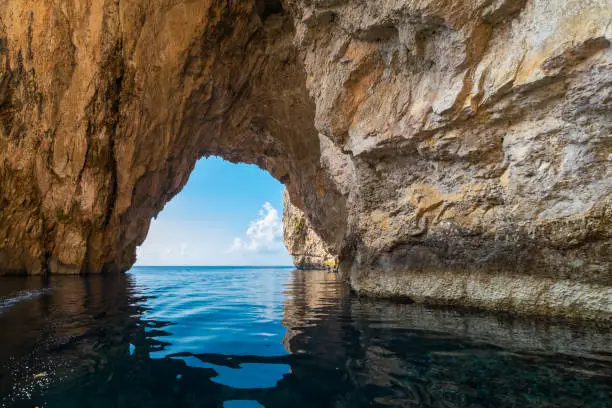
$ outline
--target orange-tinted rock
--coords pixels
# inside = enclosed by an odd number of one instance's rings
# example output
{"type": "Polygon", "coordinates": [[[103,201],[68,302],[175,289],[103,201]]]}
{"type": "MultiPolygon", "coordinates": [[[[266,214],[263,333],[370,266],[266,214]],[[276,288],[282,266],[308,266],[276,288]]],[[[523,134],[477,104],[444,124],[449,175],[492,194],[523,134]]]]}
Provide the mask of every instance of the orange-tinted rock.
{"type": "Polygon", "coordinates": [[[312,227],[309,222],[303,211],[293,205],[290,201],[287,191],[285,190],[283,195],[284,201],[283,225],[284,239],[284,243],[293,259],[294,264],[298,269],[309,270],[327,270],[334,271],[337,266],[337,257],[331,253],[327,245],[312,227]]]}
{"type": "Polygon", "coordinates": [[[232,161],[256,163],[286,184],[289,195],[330,252],[339,257],[341,273],[362,293],[410,296],[418,300],[599,318],[612,315],[612,175],[611,171],[612,127],[612,8],[606,1],[510,0],[364,2],[355,0],[155,1],[132,0],[71,2],[6,0],[0,4],[0,273],[97,273],[126,271],[135,261],[135,248],[144,240],[151,219],[183,187],[198,157],[216,154],[232,161]],[[489,278],[500,278],[498,298],[489,278]],[[540,289],[521,292],[521,281],[540,289]]]}

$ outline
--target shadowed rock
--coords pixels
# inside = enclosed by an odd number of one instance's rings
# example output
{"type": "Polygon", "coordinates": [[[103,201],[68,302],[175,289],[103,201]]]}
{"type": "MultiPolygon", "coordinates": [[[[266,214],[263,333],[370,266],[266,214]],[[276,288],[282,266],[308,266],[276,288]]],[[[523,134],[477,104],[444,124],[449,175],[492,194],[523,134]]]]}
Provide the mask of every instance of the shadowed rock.
{"type": "Polygon", "coordinates": [[[48,0],[31,3],[9,0],[0,5],[0,273],[65,274],[126,271],[135,261],[135,248],[145,239],[150,221],[184,185],[197,159],[214,154],[231,161],[257,164],[285,184],[290,198],[329,252],[338,257],[340,272],[362,293],[387,296],[400,295],[423,301],[602,319],[612,317],[612,175],[610,171],[612,60],[610,44],[612,10],[607,3],[551,0],[428,2],[286,1],[85,1],[69,8],[48,0]]]}

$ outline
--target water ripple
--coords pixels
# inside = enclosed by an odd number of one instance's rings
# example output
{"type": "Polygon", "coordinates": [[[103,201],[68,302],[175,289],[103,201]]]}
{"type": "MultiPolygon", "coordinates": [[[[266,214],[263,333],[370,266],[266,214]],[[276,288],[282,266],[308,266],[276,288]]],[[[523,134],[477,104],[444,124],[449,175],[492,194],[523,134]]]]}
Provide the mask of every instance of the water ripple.
{"type": "Polygon", "coordinates": [[[54,277],[48,281],[34,280],[5,281],[0,287],[0,406],[60,408],[87,407],[289,407],[496,407],[587,407],[608,408],[612,399],[612,331],[608,328],[570,325],[562,322],[527,319],[361,298],[351,293],[335,274],[324,272],[302,272],[279,268],[155,268],[136,268],[123,277],[54,277]]]}
{"type": "Polygon", "coordinates": [[[18,303],[30,300],[42,295],[50,292],[51,291],[47,288],[43,289],[23,291],[20,291],[8,297],[4,298],[0,298],[0,315],[6,311],[18,303]]]}

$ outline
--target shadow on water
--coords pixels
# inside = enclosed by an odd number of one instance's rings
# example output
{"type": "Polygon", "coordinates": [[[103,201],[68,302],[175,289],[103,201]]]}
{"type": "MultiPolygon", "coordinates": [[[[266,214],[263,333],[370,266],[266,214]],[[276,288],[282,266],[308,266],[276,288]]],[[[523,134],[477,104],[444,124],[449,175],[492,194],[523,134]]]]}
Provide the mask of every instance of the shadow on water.
{"type": "Polygon", "coordinates": [[[612,331],[600,328],[568,326],[561,323],[493,316],[487,314],[425,307],[356,297],[334,275],[323,272],[299,272],[286,269],[268,270],[229,269],[177,270],[142,269],[121,277],[54,277],[46,281],[36,278],[2,278],[0,293],[0,406],[14,407],[358,407],[375,406],[410,407],[612,407],[612,331]]]}

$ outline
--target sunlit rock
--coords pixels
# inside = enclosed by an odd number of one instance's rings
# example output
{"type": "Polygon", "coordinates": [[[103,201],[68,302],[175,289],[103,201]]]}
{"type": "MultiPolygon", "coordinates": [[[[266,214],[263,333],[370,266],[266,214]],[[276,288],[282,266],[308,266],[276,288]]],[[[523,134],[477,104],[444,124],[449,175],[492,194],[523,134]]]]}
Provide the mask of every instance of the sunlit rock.
{"type": "Polygon", "coordinates": [[[283,227],[284,231],[284,243],[293,259],[295,266],[300,269],[309,270],[329,270],[334,271],[337,266],[337,260],[335,256],[331,254],[326,244],[311,226],[303,211],[293,205],[290,201],[287,191],[284,191],[283,197],[284,201],[283,227]]]}
{"type": "Polygon", "coordinates": [[[126,271],[135,261],[135,248],[145,239],[151,218],[183,187],[198,157],[216,154],[230,161],[256,163],[285,184],[292,204],[300,210],[329,253],[338,257],[340,273],[361,293],[407,296],[417,300],[527,312],[609,319],[612,314],[612,102],[612,8],[607,1],[551,0],[458,1],[221,1],[83,1],[73,7],[50,1],[4,0],[0,6],[0,273],[93,273],[126,271]]]}

